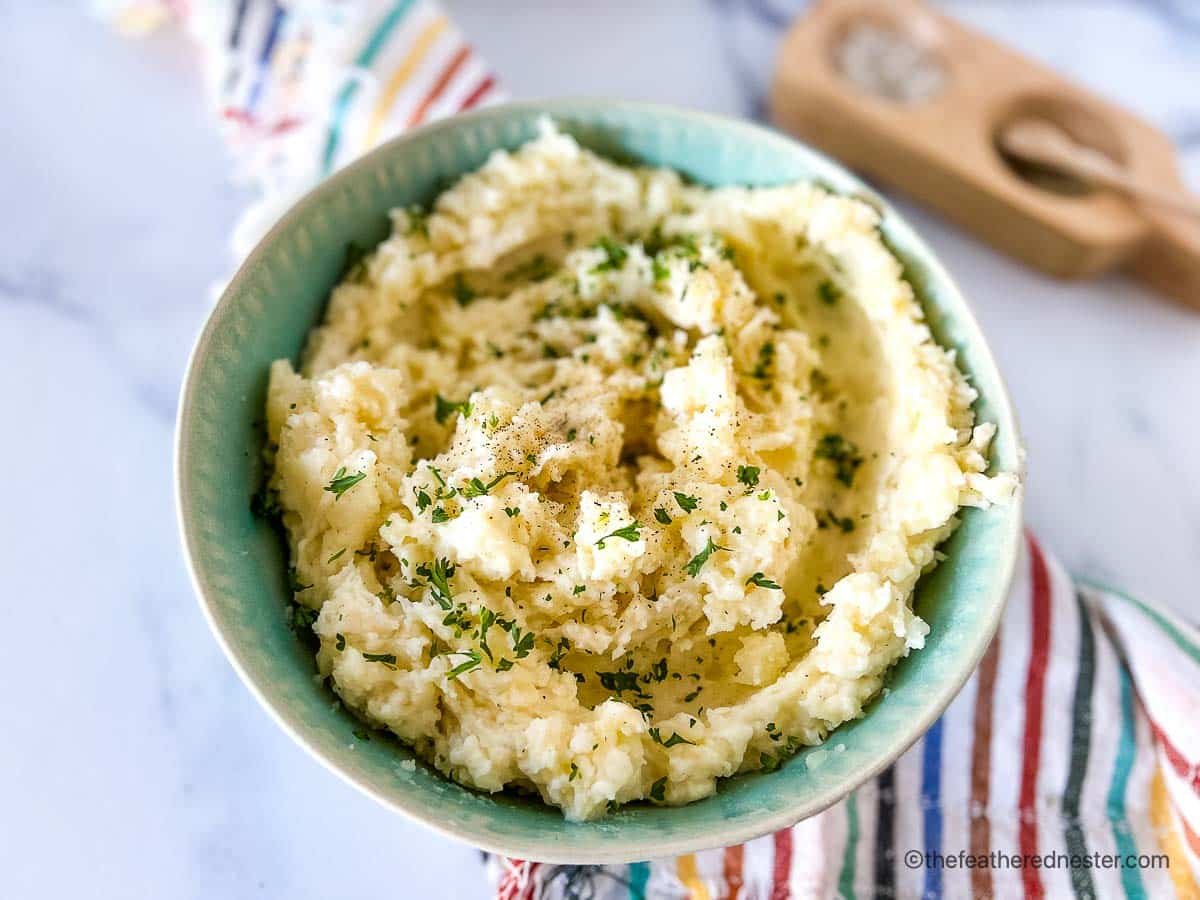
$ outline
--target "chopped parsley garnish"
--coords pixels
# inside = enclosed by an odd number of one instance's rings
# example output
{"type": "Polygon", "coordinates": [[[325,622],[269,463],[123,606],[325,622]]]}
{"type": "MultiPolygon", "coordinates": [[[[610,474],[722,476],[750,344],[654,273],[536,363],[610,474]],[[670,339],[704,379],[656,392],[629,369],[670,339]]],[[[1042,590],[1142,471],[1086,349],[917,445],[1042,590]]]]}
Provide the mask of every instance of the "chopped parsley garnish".
{"type": "Polygon", "coordinates": [[[667,280],[670,275],[670,269],[665,262],[661,260],[657,255],[652,259],[652,273],[654,282],[657,283],[667,280]]]}
{"type": "Polygon", "coordinates": [[[505,507],[504,510],[505,514],[510,518],[517,517],[520,513],[520,509],[515,507],[505,507]]]}
{"type": "Polygon", "coordinates": [[[487,643],[487,633],[492,624],[495,622],[496,617],[493,611],[488,607],[480,606],[479,619],[480,624],[479,633],[479,638],[481,650],[486,654],[489,659],[493,658],[492,653],[487,643]]]}
{"type": "Polygon", "coordinates": [[[699,505],[699,498],[681,493],[676,490],[673,495],[680,508],[686,512],[695,511],[699,505]]]}
{"type": "Polygon", "coordinates": [[[638,673],[634,671],[615,671],[613,672],[596,672],[601,684],[606,690],[614,692],[619,695],[625,691],[638,692],[638,673]]]}
{"type": "Polygon", "coordinates": [[[335,649],[342,652],[346,646],[346,641],[344,635],[340,632],[335,635],[335,649]]]}
{"type": "Polygon", "coordinates": [[[640,539],[640,533],[641,523],[635,520],[629,524],[621,527],[598,539],[595,543],[599,549],[605,549],[605,541],[616,536],[630,542],[635,542],[640,539]]]}
{"type": "Polygon", "coordinates": [[[651,800],[658,802],[663,802],[665,798],[665,790],[667,779],[666,775],[655,781],[652,785],[649,794],[651,800]]]}
{"type": "Polygon", "coordinates": [[[531,651],[533,647],[535,639],[534,633],[530,631],[522,633],[522,629],[518,626],[514,624],[511,628],[510,635],[513,642],[513,651],[517,659],[521,659],[527,656],[531,651]]]}
{"type": "Polygon", "coordinates": [[[820,282],[818,286],[818,295],[822,301],[828,305],[834,305],[842,294],[840,288],[829,279],[825,279],[820,282]]]}
{"type": "Polygon", "coordinates": [[[816,517],[819,529],[823,529],[831,527],[839,528],[844,533],[849,533],[854,531],[855,525],[854,521],[849,517],[840,517],[830,509],[817,513],[816,517]]]}
{"type": "Polygon", "coordinates": [[[298,570],[294,567],[289,567],[288,572],[289,586],[292,591],[296,593],[309,589],[314,586],[311,584],[305,584],[300,581],[298,570]]]}
{"type": "Polygon", "coordinates": [[[574,781],[578,777],[580,773],[577,765],[575,762],[571,762],[570,771],[568,781],[570,782],[574,781]]]}
{"type": "Polygon", "coordinates": [[[759,351],[758,359],[751,375],[754,379],[764,380],[769,377],[775,354],[775,346],[773,342],[767,341],[762,344],[759,351]]]}
{"type": "Polygon", "coordinates": [[[444,523],[448,521],[452,518],[443,507],[439,506],[434,509],[431,517],[433,523],[438,524],[444,523]]]}
{"type": "Polygon", "coordinates": [[[574,585],[572,592],[573,596],[576,596],[585,592],[586,590],[586,585],[574,585]]]}
{"type": "Polygon", "coordinates": [[[465,661],[451,668],[446,674],[447,680],[452,680],[463,674],[471,671],[477,668],[481,665],[482,659],[478,651],[473,650],[469,651],[456,651],[450,655],[464,655],[468,657],[465,661]]]}
{"type": "Polygon", "coordinates": [[[469,400],[458,402],[451,401],[444,398],[439,394],[435,397],[435,419],[440,424],[444,423],[449,416],[456,412],[460,413],[464,418],[469,417],[471,413],[471,405],[469,400]]]}
{"type": "Polygon", "coordinates": [[[293,603],[289,604],[288,623],[289,628],[297,635],[303,637],[311,637],[311,630],[318,616],[318,611],[293,603]]]}
{"type": "Polygon", "coordinates": [[[332,555],[327,559],[327,564],[330,564],[334,562],[338,559],[347,551],[344,547],[332,555]]]}
{"type": "Polygon", "coordinates": [[[741,483],[750,488],[756,487],[759,481],[760,469],[754,466],[739,465],[737,471],[737,480],[741,483]]]}
{"type": "Polygon", "coordinates": [[[345,467],[339,467],[328,485],[324,486],[325,491],[335,494],[335,500],[339,499],[347,491],[363,480],[366,476],[366,472],[348,474],[345,467]]]}
{"type": "Polygon", "coordinates": [[[505,472],[500,474],[485,485],[478,477],[472,478],[462,490],[462,496],[468,499],[489,494],[490,490],[506,478],[518,474],[514,472],[505,472]]]}
{"type": "Polygon", "coordinates": [[[251,498],[250,507],[253,515],[263,518],[273,518],[278,516],[283,512],[279,503],[278,492],[270,487],[265,480],[251,498]]]}
{"type": "Polygon", "coordinates": [[[371,249],[350,241],[346,246],[342,271],[339,277],[339,281],[347,281],[353,283],[361,283],[367,274],[366,259],[371,249]]]}
{"type": "Polygon", "coordinates": [[[428,211],[418,205],[414,204],[404,209],[407,217],[407,229],[404,233],[406,237],[417,234],[428,238],[428,211]]]}
{"type": "Polygon", "coordinates": [[[461,272],[455,274],[452,286],[453,294],[456,301],[460,306],[466,306],[476,298],[477,294],[467,281],[461,272]]]}
{"type": "Polygon", "coordinates": [[[672,519],[665,509],[662,507],[657,507],[654,511],[655,518],[660,524],[669,525],[672,523],[672,519]]]}
{"type": "Polygon", "coordinates": [[[431,505],[432,501],[427,492],[422,489],[418,489],[414,488],[419,512],[423,512],[431,505]]]}
{"type": "Polygon", "coordinates": [[[370,742],[370,737],[367,731],[361,728],[353,730],[352,734],[357,740],[365,742],[370,742]]]}
{"type": "Polygon", "coordinates": [[[661,736],[660,728],[652,727],[647,730],[652,740],[667,748],[680,744],[696,745],[695,743],[685,738],[680,733],[672,733],[665,741],[661,736]]]}
{"type": "Polygon", "coordinates": [[[622,269],[628,255],[627,250],[608,236],[601,236],[593,246],[603,251],[605,255],[605,259],[592,268],[592,272],[598,272],[622,269]]]}
{"type": "Polygon", "coordinates": [[[841,434],[831,433],[823,436],[819,441],[814,451],[814,457],[831,462],[834,466],[836,480],[848,487],[852,486],[855,473],[865,460],[859,455],[856,445],[844,438],[841,434]]]}
{"type": "Polygon", "coordinates": [[[559,670],[561,667],[561,660],[571,648],[568,639],[561,636],[548,662],[548,666],[552,669],[559,670]]]}
{"type": "Polygon", "coordinates": [[[706,546],[697,554],[692,558],[686,566],[687,573],[692,577],[696,577],[713,552],[720,550],[724,550],[728,551],[728,549],[715,544],[711,537],[707,541],[706,546]]]}
{"type": "Polygon", "coordinates": [[[388,653],[381,653],[377,654],[364,652],[362,655],[366,661],[382,663],[391,666],[396,664],[397,658],[394,654],[388,653]]]}
{"type": "Polygon", "coordinates": [[[752,584],[759,587],[772,590],[782,590],[780,585],[767,577],[761,572],[756,572],[746,582],[747,585],[752,584]]]}
{"type": "Polygon", "coordinates": [[[453,606],[453,595],[448,581],[453,577],[455,569],[446,558],[437,558],[432,565],[421,564],[416,567],[416,574],[426,579],[434,599],[444,610],[450,610],[453,606]]]}

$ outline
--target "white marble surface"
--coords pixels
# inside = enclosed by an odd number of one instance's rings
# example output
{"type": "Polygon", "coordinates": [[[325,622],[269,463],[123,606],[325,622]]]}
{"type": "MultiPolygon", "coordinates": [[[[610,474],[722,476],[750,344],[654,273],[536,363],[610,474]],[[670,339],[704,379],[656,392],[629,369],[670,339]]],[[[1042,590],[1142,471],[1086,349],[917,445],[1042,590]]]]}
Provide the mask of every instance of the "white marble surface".
{"type": "MultiPolygon", "coordinates": [[[[0,54],[7,76],[0,102],[0,389],[3,401],[0,471],[5,472],[0,547],[8,570],[6,686],[0,712],[0,897],[482,897],[485,893],[476,854],[395,817],[340,783],[293,745],[256,706],[210,639],[184,576],[173,520],[170,459],[173,409],[186,353],[209,305],[209,285],[228,270],[226,235],[245,197],[227,184],[222,149],[206,118],[194,51],[165,34],[142,44],[122,42],[66,4],[0,2],[0,54]]],[[[1159,302],[1120,278],[1067,287],[1027,272],[932,216],[905,206],[973,300],[1013,389],[1029,447],[1028,521],[1074,570],[1095,574],[1200,619],[1200,472],[1194,462],[1200,442],[1200,318],[1159,302]]],[[[454,0],[449,4],[518,97],[584,93],[646,98],[741,115],[755,113],[785,1],[543,3],[454,0]]],[[[1182,142],[1192,185],[1200,186],[1200,11],[1190,0],[1131,2],[952,2],[953,12],[1142,112],[1182,142]]]]}

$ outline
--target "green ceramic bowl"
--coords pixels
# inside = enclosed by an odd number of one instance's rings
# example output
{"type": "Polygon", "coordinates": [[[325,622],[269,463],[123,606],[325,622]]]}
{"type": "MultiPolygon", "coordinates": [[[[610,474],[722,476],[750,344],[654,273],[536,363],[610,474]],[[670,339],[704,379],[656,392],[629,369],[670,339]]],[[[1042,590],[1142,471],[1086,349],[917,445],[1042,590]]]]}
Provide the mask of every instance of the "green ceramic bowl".
{"type": "Polygon", "coordinates": [[[863,718],[838,728],[833,740],[845,748],[811,769],[804,750],[773,773],[744,775],[722,782],[716,795],[684,807],[631,806],[595,822],[567,822],[558,810],[524,797],[480,794],[455,784],[424,764],[405,767],[410,750],[380,734],[363,743],[352,738],[356,723],[314,679],[314,660],[285,624],[286,566],[282,536],[251,512],[251,499],[259,482],[263,408],[269,363],[279,357],[296,359],[308,331],[320,318],[350,242],[371,246],[386,236],[390,208],[430,201],[447,182],[478,167],[495,148],[514,148],[534,136],[538,117],[548,114],[586,146],[617,159],[673,168],[702,184],[768,185],[813,178],[842,193],[861,194],[884,210],[883,233],[904,264],[939,342],[958,351],[958,360],[978,390],[977,416],[1000,427],[992,449],[993,471],[1020,471],[1022,459],[1014,416],[1001,377],[969,308],[938,260],[905,222],[844,169],[803,145],[764,128],[714,116],[637,103],[585,100],[510,105],[477,112],[417,130],[380,148],[326,180],[297,204],[258,245],[226,289],[196,343],[182,392],[177,431],[177,492],[182,539],[196,590],[214,633],[241,677],[270,714],[294,739],[347,781],[388,806],[454,838],[519,858],[578,863],[620,862],[686,852],[744,841],[797,822],[830,806],[893,761],[935,721],[974,670],[999,622],[1021,537],[1020,502],[986,511],[970,510],[944,550],[948,558],[919,584],[915,606],[932,627],[925,648],[902,661],[890,675],[890,692],[872,704],[863,718]]]}

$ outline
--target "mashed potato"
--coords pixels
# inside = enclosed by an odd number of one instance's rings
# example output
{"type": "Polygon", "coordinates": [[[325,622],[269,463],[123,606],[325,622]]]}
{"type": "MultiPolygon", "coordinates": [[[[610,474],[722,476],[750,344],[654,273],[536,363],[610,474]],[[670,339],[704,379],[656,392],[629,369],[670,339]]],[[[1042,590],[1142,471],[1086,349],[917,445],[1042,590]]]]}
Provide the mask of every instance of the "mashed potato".
{"type": "Polygon", "coordinates": [[[307,346],[300,373],[282,359],[272,367],[267,411],[272,482],[290,539],[296,596],[320,642],[317,663],[343,701],[371,725],[390,730],[453,779],[480,790],[531,789],[578,820],[639,799],[678,805],[713,793],[718,778],[771,767],[861,713],[896,659],[921,646],[928,627],[910,608],[914,585],[956,523],[958,508],[1000,500],[1015,487],[1012,475],[986,476],[985,452],[994,428],[972,420],[973,393],[948,352],[933,342],[899,264],[880,240],[872,208],[806,183],[760,189],[696,187],[672,171],[625,168],[592,154],[546,123],[539,138],[513,153],[500,152],[440,196],[430,211],[396,211],[391,237],[347,273],[307,346]]]}

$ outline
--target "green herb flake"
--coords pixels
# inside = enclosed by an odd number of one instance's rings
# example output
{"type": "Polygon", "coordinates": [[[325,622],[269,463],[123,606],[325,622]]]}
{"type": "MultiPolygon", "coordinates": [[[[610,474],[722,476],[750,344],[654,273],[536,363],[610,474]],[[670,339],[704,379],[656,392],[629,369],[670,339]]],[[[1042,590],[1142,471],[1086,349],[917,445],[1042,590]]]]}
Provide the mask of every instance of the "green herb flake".
{"type": "Polygon", "coordinates": [[[696,510],[699,505],[699,498],[676,491],[672,493],[679,507],[686,512],[690,512],[696,510]]]}
{"type": "Polygon", "coordinates": [[[381,653],[377,654],[364,652],[363,656],[366,661],[380,663],[391,666],[395,666],[397,658],[394,654],[388,653],[381,653]]]}
{"type": "Polygon", "coordinates": [[[632,543],[640,539],[640,533],[641,523],[635,520],[629,524],[621,527],[605,535],[596,541],[595,544],[598,548],[603,550],[605,547],[605,541],[614,537],[618,537],[632,543]]]}
{"type": "Polygon", "coordinates": [[[618,695],[626,691],[638,692],[638,674],[634,671],[614,671],[612,672],[596,672],[597,676],[605,689],[618,695]]]}
{"type": "Polygon", "coordinates": [[[847,487],[851,487],[857,470],[865,461],[859,454],[857,446],[836,432],[822,436],[814,451],[814,458],[832,462],[836,479],[847,487]]]}
{"type": "Polygon", "coordinates": [[[854,531],[855,527],[854,521],[849,517],[840,517],[831,510],[826,510],[817,512],[816,517],[819,529],[834,528],[840,529],[844,533],[850,533],[854,531]]]}
{"type": "Polygon", "coordinates": [[[494,657],[487,643],[487,633],[496,618],[495,614],[489,607],[481,606],[479,613],[479,623],[480,621],[479,634],[480,647],[490,660],[494,657]]]}
{"type": "Polygon", "coordinates": [[[771,368],[773,364],[775,355],[775,346],[773,342],[767,341],[762,344],[759,350],[758,358],[754,368],[751,373],[751,377],[760,380],[765,380],[770,376],[771,368]]]}
{"type": "Polygon", "coordinates": [[[469,400],[458,402],[451,401],[444,398],[439,394],[435,397],[435,419],[439,424],[443,424],[453,413],[458,412],[465,418],[470,416],[472,408],[469,400]]]}
{"type": "Polygon", "coordinates": [[[782,590],[780,585],[767,577],[761,572],[756,572],[747,580],[746,585],[752,584],[758,587],[773,590],[782,590]]]}
{"type": "Polygon", "coordinates": [[[466,660],[450,669],[446,674],[447,680],[452,680],[479,667],[483,661],[478,651],[472,650],[470,651],[458,651],[451,655],[463,655],[468,656],[466,660]]]}
{"type": "Polygon", "coordinates": [[[318,616],[318,611],[293,603],[289,604],[288,627],[298,636],[310,638],[312,629],[318,616]]]}
{"type": "Polygon", "coordinates": [[[737,471],[737,480],[749,488],[757,487],[759,481],[760,470],[757,466],[739,465],[737,471]]]}
{"type": "Polygon", "coordinates": [[[335,635],[335,649],[340,652],[345,650],[346,642],[344,635],[340,632],[335,635]]]}
{"type": "Polygon", "coordinates": [[[352,733],[357,740],[365,742],[370,742],[370,737],[367,731],[361,728],[359,729],[355,729],[352,733]]]}
{"type": "Polygon", "coordinates": [[[365,279],[367,274],[366,257],[370,254],[370,249],[354,242],[349,242],[345,249],[342,268],[339,281],[361,284],[365,279]]]}
{"type": "Polygon", "coordinates": [[[627,250],[608,236],[601,236],[593,246],[603,251],[605,259],[593,267],[592,271],[597,272],[618,270],[622,268],[628,256],[627,250]]]}
{"type": "Polygon", "coordinates": [[[327,559],[327,564],[331,564],[341,557],[346,552],[346,548],[342,548],[327,559]]]}
{"type": "Polygon", "coordinates": [[[656,802],[663,802],[665,799],[665,790],[667,779],[666,775],[655,781],[652,785],[649,794],[650,799],[656,802]]]}
{"type": "Polygon", "coordinates": [[[818,296],[826,305],[833,305],[841,298],[842,292],[832,280],[828,279],[823,279],[818,286],[818,296]]]}
{"type": "Polygon", "coordinates": [[[441,524],[447,522],[452,518],[442,506],[434,508],[431,516],[433,524],[441,524]]]}
{"type": "Polygon", "coordinates": [[[586,590],[586,585],[574,585],[572,592],[573,596],[576,596],[585,592],[586,590]]]}
{"type": "Polygon", "coordinates": [[[518,474],[514,472],[505,472],[500,474],[485,485],[478,477],[472,478],[462,490],[462,496],[468,499],[486,495],[496,486],[506,478],[518,474]]]}
{"type": "Polygon", "coordinates": [[[366,472],[347,474],[346,467],[339,467],[328,485],[324,486],[325,491],[335,494],[335,500],[339,500],[343,494],[363,480],[366,476],[366,472]]]}
{"type": "Polygon", "coordinates": [[[459,305],[464,307],[471,303],[477,297],[477,293],[467,281],[464,275],[460,272],[455,274],[452,285],[452,290],[454,298],[459,305]]]}
{"type": "Polygon", "coordinates": [[[661,736],[660,728],[655,727],[650,727],[648,732],[652,740],[666,748],[669,748],[681,744],[695,745],[695,743],[685,738],[680,733],[674,733],[664,740],[661,736]]]}
{"type": "Polygon", "coordinates": [[[421,564],[416,567],[416,574],[426,579],[434,600],[445,610],[450,610],[453,606],[453,595],[449,582],[455,572],[455,567],[449,563],[448,559],[438,558],[431,565],[421,564]]]}
{"type": "Polygon", "coordinates": [[[713,552],[720,550],[728,551],[729,548],[722,547],[715,544],[711,537],[707,541],[706,546],[695,556],[691,559],[685,568],[688,574],[692,577],[696,577],[713,552]]]}
{"type": "Polygon", "coordinates": [[[662,507],[657,507],[654,511],[656,521],[663,525],[669,525],[672,523],[672,519],[665,509],[662,507]]]}
{"type": "Polygon", "coordinates": [[[558,642],[554,649],[547,665],[552,669],[557,670],[561,670],[561,660],[571,648],[567,637],[560,637],[558,642]]]}
{"type": "Polygon", "coordinates": [[[294,594],[312,588],[313,584],[305,584],[300,581],[298,570],[294,567],[290,567],[288,570],[289,587],[294,594]]]}

